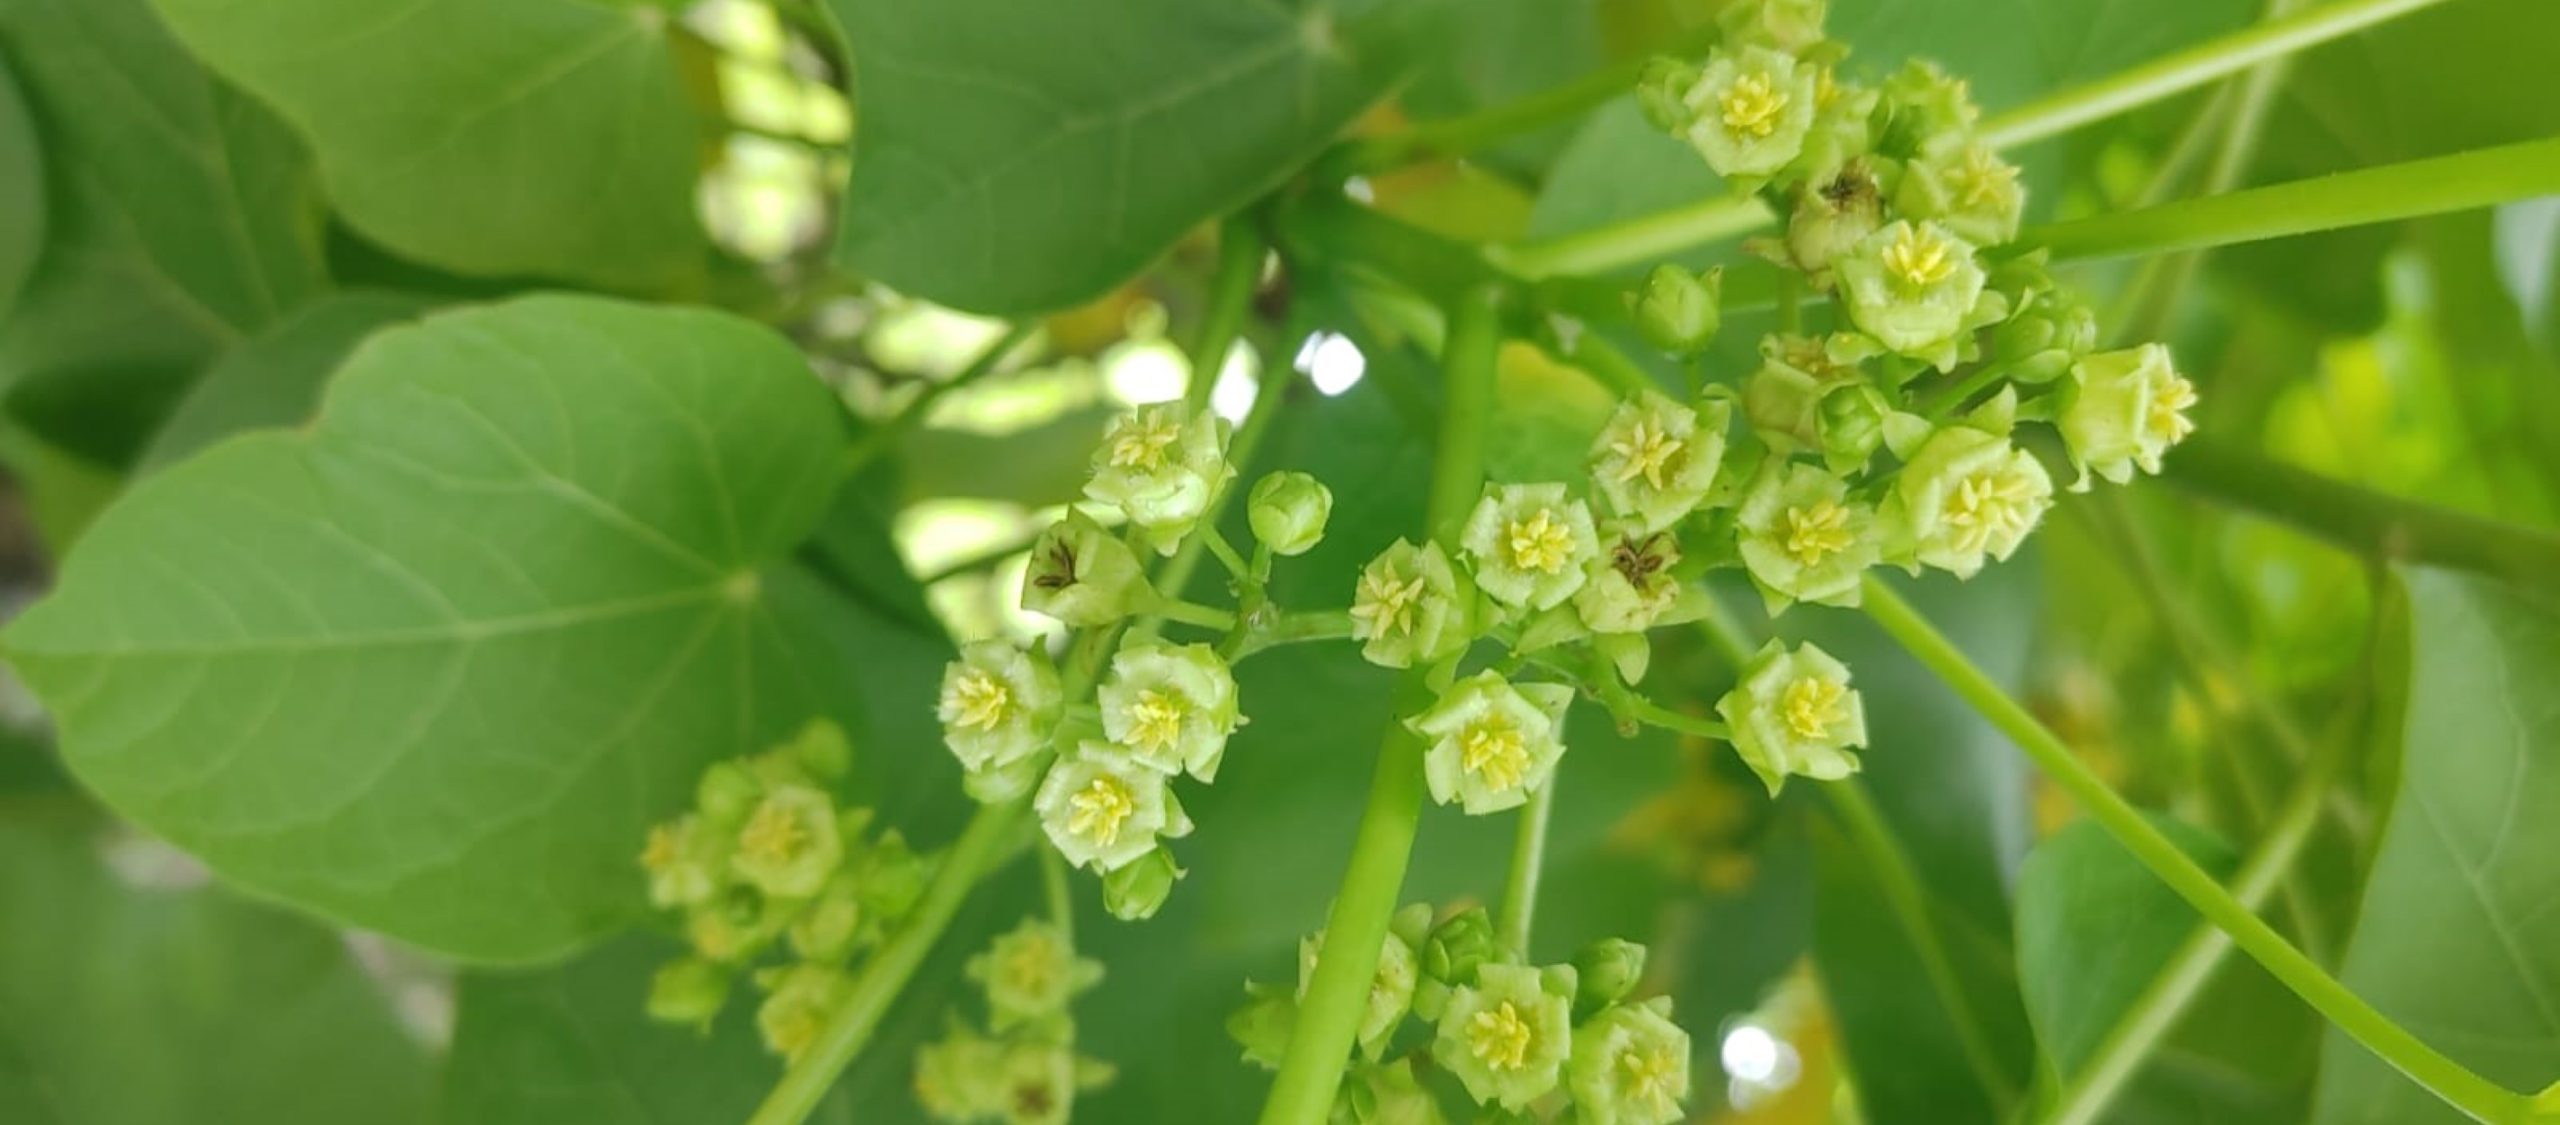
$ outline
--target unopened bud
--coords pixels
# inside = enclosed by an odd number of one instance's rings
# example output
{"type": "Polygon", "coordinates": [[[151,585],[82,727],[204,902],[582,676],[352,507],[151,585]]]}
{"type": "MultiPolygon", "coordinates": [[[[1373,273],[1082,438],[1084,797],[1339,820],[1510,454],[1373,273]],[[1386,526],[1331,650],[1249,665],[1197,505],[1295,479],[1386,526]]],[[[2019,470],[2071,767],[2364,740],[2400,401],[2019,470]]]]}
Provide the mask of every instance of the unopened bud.
{"type": "Polygon", "coordinates": [[[1573,963],[1578,973],[1576,1007],[1577,1013],[1595,1012],[1625,998],[1642,978],[1647,957],[1645,946],[1619,938],[1606,938],[1586,946],[1575,958],[1573,963]]]}
{"type": "Polygon", "coordinates": [[[1250,494],[1249,523],[1257,539],[1277,554],[1288,557],[1303,554],[1322,539],[1334,500],[1328,488],[1304,472],[1284,471],[1267,474],[1256,485],[1250,494]]]}
{"type": "Polygon", "coordinates": [[[731,974],[727,968],[700,957],[684,957],[663,965],[653,977],[647,1001],[647,1013],[651,1019],[665,1023],[700,1027],[708,1025],[724,1006],[731,984],[731,974]]]}
{"type": "Polygon", "coordinates": [[[1638,330],[1648,343],[1666,352],[1686,356],[1705,351],[1720,327],[1721,270],[1713,269],[1697,275],[1674,264],[1657,266],[1648,276],[1636,300],[1635,317],[1638,330]]]}
{"type": "Polygon", "coordinates": [[[1169,850],[1159,847],[1148,855],[1107,874],[1103,880],[1105,907],[1112,916],[1123,921],[1140,921],[1153,917],[1167,899],[1174,885],[1185,873],[1175,862],[1169,850]]]}

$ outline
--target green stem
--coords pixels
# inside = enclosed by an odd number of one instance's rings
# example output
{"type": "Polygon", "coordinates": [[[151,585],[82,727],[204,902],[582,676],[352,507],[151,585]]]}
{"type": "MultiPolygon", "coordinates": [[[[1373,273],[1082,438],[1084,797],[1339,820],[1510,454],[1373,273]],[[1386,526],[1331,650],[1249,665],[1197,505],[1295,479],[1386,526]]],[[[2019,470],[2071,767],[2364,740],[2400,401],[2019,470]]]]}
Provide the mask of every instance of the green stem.
{"type": "Polygon", "coordinates": [[[2165,478],[2201,497],[2270,518],[2369,557],[2477,571],[2528,586],[2544,584],[2560,571],[2560,533],[2496,521],[2364,489],[2198,437],[2182,444],[2168,459],[2165,478]]]}
{"type": "Polygon", "coordinates": [[[2088,259],[2221,246],[2483,207],[2560,192],[2560,138],[2551,138],[2375,167],[2038,227],[2023,233],[2020,241],[2047,246],[2057,258],[2088,259]]]}
{"type": "MultiPolygon", "coordinates": [[[[1347,167],[1354,172],[1376,172],[1419,158],[1464,155],[1527,133],[1572,121],[1594,108],[1627,93],[1651,61],[1650,53],[1609,64],[1566,82],[1475,113],[1418,123],[1406,130],[1357,143],[1347,167]]],[[[1710,24],[1653,48],[1660,53],[1687,54],[1705,49],[1721,37],[1717,26],[1710,24]]]]}
{"type": "Polygon", "coordinates": [[[1248,216],[1241,213],[1229,216],[1220,226],[1218,266],[1209,291],[1207,314],[1189,351],[1191,380],[1186,389],[1185,402],[1195,411],[1207,407],[1227,355],[1239,334],[1260,280],[1268,249],[1248,216]]]}
{"type": "Polygon", "coordinates": [[[1714,741],[1730,741],[1730,730],[1724,723],[1674,711],[1646,698],[1631,693],[1619,703],[1630,716],[1646,724],[1714,741]]]}
{"type": "Polygon", "coordinates": [[[1053,848],[1040,848],[1040,861],[1044,895],[1053,925],[1068,948],[1074,948],[1075,921],[1069,871],[1062,856],[1053,848]]]}
{"type": "Polygon", "coordinates": [[[963,899],[986,871],[1000,844],[1021,821],[1027,799],[981,807],[947,854],[909,919],[861,970],[848,997],[805,1055],[785,1072],[779,1083],[750,1119],[747,1125],[798,1125],[805,1120],[845,1068],[858,1055],[899,993],[947,928],[963,899]]]}
{"type": "Polygon", "coordinates": [[[1325,611],[1307,611],[1283,615],[1267,624],[1248,631],[1242,644],[1238,646],[1231,660],[1241,660],[1265,649],[1299,643],[1351,638],[1354,624],[1346,610],[1325,611]]]}
{"type": "Polygon", "coordinates": [[[1548,323],[1537,334],[1541,348],[1558,361],[1586,372],[1620,395],[1634,396],[1657,388],[1651,376],[1628,355],[1589,326],[1578,326],[1572,333],[1571,347],[1564,343],[1565,333],[1548,323]]]}
{"type": "Polygon", "coordinates": [[[1913,609],[1887,584],[1871,574],[1864,583],[1865,610],[1886,632],[2015,743],[2057,784],[2136,858],[2287,987],[2337,1027],[2448,1104],[2492,1125],[2524,1120],[2530,1105],[2525,1097],[2478,1076],[2394,1023],[2300,952],[2227,891],[2086,766],[2069,749],[1913,609]]]}
{"type": "Polygon", "coordinates": [[[2018,1095],[1961,980],[1940,933],[1930,915],[1927,898],[1911,858],[1893,834],[1860,781],[1853,777],[1821,784],[1817,790],[1828,800],[1853,846],[1862,854],[1879,883],[1887,906],[1912,943],[1928,979],[1957,1034],[1959,1046],[1976,1079],[1993,1103],[1996,1118],[2006,1118],[2018,1095]]]}
{"type": "Polygon", "coordinates": [[[1689,248],[1756,231],[1776,221],[1777,215],[1754,194],[1736,193],[1714,197],[1584,231],[1487,249],[1488,257],[1512,273],[1529,279],[1553,275],[1602,273],[1642,263],[1668,259],[1689,248]]]}
{"type": "Polygon", "coordinates": [[[1166,599],[1151,607],[1151,614],[1164,619],[1222,632],[1234,629],[1235,617],[1231,612],[1214,607],[1177,599],[1166,599]]]}
{"type": "MultiPolygon", "coordinates": [[[[1391,722],[1379,751],[1370,791],[1326,928],[1327,937],[1303,999],[1278,1075],[1259,1119],[1262,1125],[1319,1125],[1327,1119],[1369,997],[1378,959],[1404,879],[1425,793],[1420,739],[1400,722],[1391,722]]],[[[1481,485],[1485,425],[1492,408],[1501,319],[1494,292],[1480,291],[1459,302],[1452,312],[1443,357],[1445,370],[1443,416],[1425,519],[1435,537],[1451,544],[1481,485]]],[[[1423,671],[1405,675],[1394,702],[1400,716],[1427,704],[1430,693],[1423,671]]]]}
{"type": "Polygon", "coordinates": [[[949,379],[929,383],[894,416],[877,424],[856,441],[847,456],[845,473],[852,476],[895,445],[909,432],[920,425],[940,399],[991,374],[1001,366],[1001,362],[1039,330],[1037,322],[1024,322],[1011,328],[973,358],[962,370],[949,379]]]}
{"type": "Polygon", "coordinates": [[[1981,125],[1984,138],[1999,148],[2023,145],[2181,94],[2263,62],[2332,40],[2445,1],[2441,0],[2341,0],[2286,18],[2262,22],[2117,73],[2109,77],[2045,97],[1990,117],[1981,125]]]}
{"type": "Polygon", "coordinates": [[[1224,536],[1213,526],[1205,524],[1198,529],[1205,547],[1239,583],[1250,583],[1253,579],[1253,572],[1244,558],[1224,536]]]}
{"type": "Polygon", "coordinates": [[[1554,791],[1560,779],[1561,770],[1551,774],[1547,784],[1534,791],[1519,812],[1512,855],[1495,921],[1496,935],[1506,948],[1528,957],[1554,791]]]}

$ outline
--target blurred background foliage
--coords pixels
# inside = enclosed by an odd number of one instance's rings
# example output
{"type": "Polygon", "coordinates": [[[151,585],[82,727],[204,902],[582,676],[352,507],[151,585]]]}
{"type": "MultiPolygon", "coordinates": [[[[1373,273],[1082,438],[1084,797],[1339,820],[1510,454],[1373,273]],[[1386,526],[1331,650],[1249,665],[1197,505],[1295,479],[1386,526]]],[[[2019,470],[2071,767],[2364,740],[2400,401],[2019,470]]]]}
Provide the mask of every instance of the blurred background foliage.
{"type": "MultiPolygon", "coordinates": [[[[866,134],[962,129],[976,119],[866,114],[868,100],[934,93],[852,83],[824,12],[793,1],[703,0],[663,17],[664,69],[643,108],[567,89],[541,111],[572,129],[642,129],[679,149],[608,185],[538,145],[465,144],[456,155],[555,183],[507,228],[472,221],[495,172],[433,161],[412,185],[381,185],[318,69],[262,66],[290,20],[226,28],[197,0],[0,0],[0,458],[10,470],[0,572],[20,605],[123,485],[246,428],[303,423],[336,365],[371,331],[429,309],[560,283],[723,304],[789,331],[861,420],[937,395],[915,429],[892,437],[801,554],[852,606],[843,643],[862,660],[859,784],[913,840],[947,841],[968,810],[926,704],[953,637],[1030,636],[1049,626],[1014,607],[1029,539],[1068,502],[1108,414],[1213,379],[1216,409],[1240,417],[1261,379],[1290,397],[1247,475],[1294,467],[1329,481],[1339,502],[1323,545],[1278,570],[1284,602],[1338,605],[1362,561],[1418,525],[1437,393],[1423,325],[1356,267],[1311,257],[1270,275],[1246,334],[1215,372],[1184,358],[1216,259],[1210,219],[1291,175],[1345,120],[1363,136],[1474,112],[1697,37],[1714,0],[1478,0],[1421,33],[1397,4],[1336,3],[1349,47],[1317,117],[1280,122],[1268,151],[1218,155],[1250,173],[1212,184],[1185,163],[1203,122],[1161,123],[1130,156],[1127,205],[1173,242],[986,230],[1037,244],[1026,276],[990,281],[910,180],[852,175],[866,134]],[[1008,325],[927,299],[1037,317],[991,376],[947,387],[1008,325]]],[[[1804,609],[1778,623],[1855,665],[1876,739],[1862,783],[1896,858],[1810,784],[1769,801],[1729,755],[1578,711],[1555,816],[1536,956],[1552,959],[1605,934],[1653,943],[1653,979],[1697,1037],[1701,1121],[1988,1121],[2069,1076],[2194,921],[1940,685],[1857,617],[1804,609]],[[1957,1016],[1912,927],[1942,949],[1967,1012],[1957,1016]],[[1915,920],[1883,885],[1898,862],[1924,894],[1915,920]]],[[[734,1019],[702,1042],[642,1020],[655,937],[638,934],[546,971],[467,969],[233,896],[184,859],[109,823],[52,763],[42,718],[13,683],[0,711],[0,1121],[716,1121],[744,1116],[775,1071],[734,1019]]],[[[2383,997],[2498,994],[2425,956],[2358,955],[2441,913],[2428,879],[2390,871],[2400,796],[2427,771],[2506,769],[2491,748],[2406,719],[2414,710],[2461,723],[2412,662],[2467,661],[2467,646],[2560,657],[2495,629],[2538,608],[2437,578],[2409,583],[2366,545],[2308,535],[2175,459],[2163,484],[2063,502],[2030,553],[1970,584],[1916,583],[1918,603],[2211,869],[2233,871],[2305,773],[2336,778],[2268,909],[2302,949],[2383,997]]],[[[2196,456],[2259,458],[2374,492],[2535,528],[2560,522],[2560,198],[2236,248],[2177,264],[2074,267],[2128,333],[2164,335],[2205,393],[2196,456]],[[2174,304],[2132,304],[2144,270],[2191,270],[2174,304]]],[[[1277,649],[1238,669],[1250,714],[1219,786],[1198,791],[1187,881],[1153,922],[1081,929],[1114,981],[1078,1006],[1084,1043],[1120,1068],[1085,1120],[1245,1120],[1265,1086],[1217,1029],[1248,977],[1286,980],[1342,869],[1389,678],[1336,648],[1277,649]]],[[[2239,101],[2236,81],[2024,149],[2035,214],[2058,218],[2560,132],[2549,68],[2560,9],[2544,0],[2460,0],[2295,58],[2246,146],[2220,161],[2205,152],[2239,101]]],[[[2106,1121],[2410,1121],[2441,1117],[2242,958],[2228,958],[2106,1121]]],[[[1620,100],[1461,161],[1427,160],[1349,185],[1381,214],[1470,242],[1569,234],[1719,192],[1712,174],[1620,100]]],[[[2236,0],[1836,0],[1832,28],[1876,71],[1916,54],[1942,60],[1994,111],[2244,25],[2261,13],[2236,0]]],[[[921,1119],[904,1092],[913,1045],[939,1030],[966,956],[1037,901],[1021,869],[979,892],[828,1111],[880,1123],[921,1119]]],[[[1114,13],[1005,0],[910,6],[841,1],[853,69],[924,22],[1008,21],[1196,58],[1258,42],[1254,25],[1190,36],[1174,0],[1114,13]]],[[[1497,477],[1571,464],[1610,397],[1592,377],[1519,342],[1504,351],[1497,477]]],[[[1448,905],[1495,896],[1510,824],[1428,810],[1405,898],[1448,905]]],[[[1730,681],[1730,657],[1681,635],[1658,644],[1659,697],[1701,709],[1730,681]]],[[[481,52],[508,13],[443,1],[403,50],[481,52]]],[[[961,44],[1033,73],[1068,41],[993,34],[961,44]]],[[[1000,187],[1026,230],[1091,183],[1000,187]]],[[[2560,986],[2556,941],[2512,964],[2527,989],[2560,986]]],[[[1739,317],[1715,376],[1738,378],[1755,327],[1739,317]]],[[[2444,1049],[2493,1070],[2485,1040],[2445,1039],[2444,1049]]],[[[341,66],[429,79],[350,51],[341,66]]],[[[2484,901],[2539,910],[2511,886],[2484,901]]]]}

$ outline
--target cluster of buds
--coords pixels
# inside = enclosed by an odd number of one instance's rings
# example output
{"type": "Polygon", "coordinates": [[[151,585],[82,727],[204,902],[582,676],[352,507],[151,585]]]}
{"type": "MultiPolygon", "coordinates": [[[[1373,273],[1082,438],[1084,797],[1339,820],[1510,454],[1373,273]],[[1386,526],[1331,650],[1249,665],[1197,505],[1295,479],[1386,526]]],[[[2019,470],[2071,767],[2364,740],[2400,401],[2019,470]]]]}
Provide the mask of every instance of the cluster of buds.
{"type": "Polygon", "coordinates": [[[714,764],[701,776],[692,810],[652,829],[641,857],[652,905],[677,915],[692,950],[659,970],[648,998],[648,1013],[660,1021],[706,1028],[724,1007],[737,975],[749,974],[765,995],[756,1018],[767,1047],[793,1062],[812,1044],[851,989],[851,963],[874,946],[913,909],[925,886],[928,864],[893,830],[873,833],[871,810],[841,806],[830,790],[850,770],[852,750],[840,729],[824,720],[813,722],[789,742],[758,755],[714,764]]]}
{"type": "MultiPolygon", "coordinates": [[[[1472,1102],[1490,1111],[1518,1115],[1572,1108],[1572,1120],[1593,1125],[1661,1125],[1680,1120],[1689,1089],[1690,1038],[1671,1019],[1669,998],[1630,999],[1643,975],[1645,948],[1616,938],[1594,943],[1568,964],[1536,966],[1499,940],[1483,908],[1464,909],[1434,925],[1432,908],[1418,903],[1397,913],[1381,953],[1358,1034],[1358,1056],[1340,1091],[1334,1119],[1364,1125],[1440,1125],[1446,1121],[1416,1065],[1423,1060],[1457,1079],[1472,1102]],[[1430,1026],[1400,1046],[1398,1033],[1411,1022],[1430,1026]]],[[[1231,1016],[1228,1025],[1249,1063],[1276,1068],[1314,971],[1322,934],[1303,941],[1297,990],[1247,983],[1247,1002],[1231,1016]]]]}
{"type": "Polygon", "coordinates": [[[918,1050],[913,1085],[919,1103],[933,1119],[958,1125],[999,1122],[1009,1125],[1063,1125],[1070,1120],[1076,1094],[1105,1085],[1113,1075],[1108,1064],[1075,1052],[1075,1026],[1070,1008],[1073,999],[1101,980],[1101,964],[1077,957],[1067,932],[1052,923],[1029,918],[968,962],[966,974],[982,988],[989,1019],[983,1029],[949,1012],[943,1038],[918,1050]]]}
{"type": "MultiPolygon", "coordinates": [[[[1139,407],[1116,420],[1105,435],[1083,492],[1095,510],[1071,509],[1034,544],[1022,596],[1023,607],[1117,644],[1096,676],[1063,676],[1046,651],[993,640],[970,644],[945,671],[938,714],[971,796],[990,804],[1029,797],[1052,846],[1070,863],[1103,876],[1106,905],[1117,918],[1151,917],[1182,873],[1163,841],[1184,836],[1193,827],[1171,785],[1178,776],[1213,783],[1231,735],[1245,722],[1228,654],[1219,647],[1116,632],[1126,619],[1157,613],[1169,604],[1145,576],[1144,553],[1174,553],[1194,536],[1216,534],[1203,523],[1236,474],[1228,460],[1229,425],[1212,414],[1169,403],[1139,407]]],[[[1304,473],[1278,472],[1251,489],[1249,518],[1257,543],[1256,582],[1268,574],[1271,556],[1303,554],[1321,540],[1333,500],[1326,488],[1304,473]]],[[[1257,619],[1240,613],[1239,631],[1257,619]]]]}

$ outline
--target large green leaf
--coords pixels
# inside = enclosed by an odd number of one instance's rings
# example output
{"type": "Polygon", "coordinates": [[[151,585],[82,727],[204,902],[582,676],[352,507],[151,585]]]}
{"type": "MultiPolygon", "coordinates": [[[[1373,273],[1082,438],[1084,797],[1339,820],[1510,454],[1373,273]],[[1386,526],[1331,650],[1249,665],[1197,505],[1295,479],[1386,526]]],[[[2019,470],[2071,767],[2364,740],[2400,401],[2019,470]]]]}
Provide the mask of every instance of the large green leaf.
{"type": "Polygon", "coordinates": [[[400,253],[459,272],[567,278],[625,290],[663,290],[699,276],[707,247],[693,203],[701,132],[669,45],[672,25],[658,6],[558,0],[153,0],[182,39],[220,73],[270,103],[310,141],[339,212],[356,228],[400,253]]]}
{"type": "Polygon", "coordinates": [[[18,293],[36,267],[42,249],[45,205],[41,146],[28,107],[5,56],[0,56],[0,315],[5,315],[16,301],[18,293]]]}
{"type": "Polygon", "coordinates": [[[384,326],[416,317],[429,306],[421,299],[397,294],[350,292],[323,297],[225,355],[192,387],[151,442],[138,467],[145,472],[160,469],[238,432],[299,424],[316,412],[328,377],[365,337],[384,326]]]}
{"type": "Polygon", "coordinates": [[[844,261],[907,293],[977,312],[1012,314],[1061,308],[1098,294],[1139,271],[1194,225],[1243,204],[1310,157],[1399,73],[1408,21],[1435,4],[1161,0],[939,0],[827,0],[844,25],[853,53],[861,118],[838,250],[844,261]]]}
{"type": "Polygon", "coordinates": [[[20,802],[0,811],[0,916],[11,920],[0,928],[0,1119],[19,1125],[335,1125],[347,1122],[418,1125],[427,1120],[429,1085],[425,1052],[394,1021],[386,999],[355,963],[337,934],[270,907],[248,903],[217,888],[179,889],[122,884],[100,860],[93,831],[20,802]]]}
{"type": "Polygon", "coordinates": [[[682,802],[703,762],[756,750],[843,694],[842,647],[811,642],[813,583],[790,570],[766,568],[812,527],[835,485],[844,444],[831,398],[782,339],[719,314],[647,308],[588,298],[537,297],[439,316],[376,336],[340,371],[313,429],[235,439],[143,482],[96,523],[67,562],[59,589],[6,635],[15,663],[56,715],[72,769],[117,808],[242,883],[318,911],[462,957],[521,960],[557,955],[639,912],[634,856],[645,826],[682,802]]]}
{"type": "MultiPolygon", "coordinates": [[[[470,971],[458,986],[458,1018],[444,1080],[441,1120],[453,1125],[660,1125],[664,1123],[726,1123],[745,1120],[778,1079],[782,1063],[764,1050],[753,1022],[754,990],[742,985],[719,1020],[705,1034],[648,1020],[642,1009],[653,971],[682,950],[663,938],[635,935],[613,941],[565,965],[535,972],[470,971]]],[[[827,1125],[853,1120],[847,1098],[829,1098],[809,1120],[827,1125]]]]}
{"type": "Polygon", "coordinates": [[[290,310],[322,287],[319,201],[306,156],[282,124],[204,72],[167,33],[141,0],[0,0],[0,39],[44,144],[45,247],[14,308],[0,319],[0,385],[7,388],[8,408],[54,444],[110,465],[128,461],[177,395],[212,356],[290,310]]]}
{"type": "MultiPolygon", "coordinates": [[[[2560,824],[2544,812],[2560,805],[2560,699],[2547,688],[2560,673],[2560,609],[2534,595],[2443,571],[2407,572],[2413,617],[2412,682],[2400,789],[2376,856],[2341,979],[2385,1014],[2484,1077],[2529,1092],[2560,1079],[2560,912],[2550,908],[2560,901],[2560,824]]],[[[2315,1120],[2322,1124],[2454,1122],[2466,1119],[2338,1031],[2326,1043],[2315,1120]]]]}

